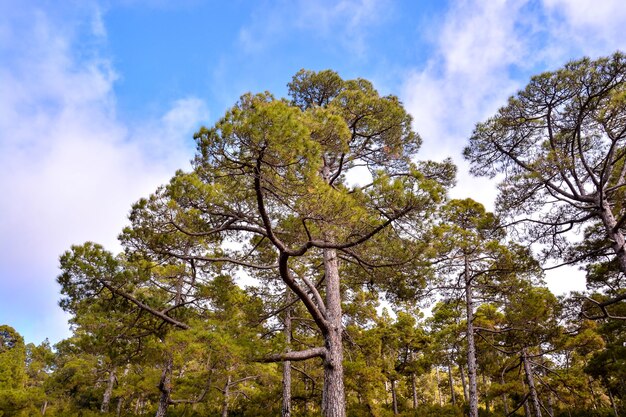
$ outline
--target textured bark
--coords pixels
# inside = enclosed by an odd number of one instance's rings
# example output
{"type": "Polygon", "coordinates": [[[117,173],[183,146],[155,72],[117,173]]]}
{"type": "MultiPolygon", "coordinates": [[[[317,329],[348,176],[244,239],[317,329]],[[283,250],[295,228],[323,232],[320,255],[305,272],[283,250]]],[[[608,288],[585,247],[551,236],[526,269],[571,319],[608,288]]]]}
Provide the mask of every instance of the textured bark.
{"type": "Polygon", "coordinates": [[[325,343],[326,353],[324,359],[324,384],[322,396],[322,416],[327,417],[345,417],[345,397],[343,375],[342,318],[338,264],[335,249],[324,249],[324,262],[326,289],[326,311],[328,326],[328,330],[325,336],[325,343]]]}
{"type": "Polygon", "coordinates": [[[464,400],[467,404],[469,399],[468,396],[468,390],[465,375],[464,367],[460,364],[459,363],[459,368],[461,381],[463,388],[464,400]]]}
{"type": "Polygon", "coordinates": [[[112,367],[109,371],[109,375],[104,393],[102,402],[100,410],[103,414],[109,412],[111,398],[116,378],[115,371],[115,367],[112,367]]]}
{"type": "Polygon", "coordinates": [[[390,382],[391,386],[392,400],[393,411],[394,415],[398,415],[398,408],[397,397],[396,386],[396,382],[395,380],[391,380],[390,382]]]}
{"type": "Polygon", "coordinates": [[[526,350],[524,349],[522,353],[522,358],[524,369],[526,376],[526,380],[528,385],[530,398],[534,412],[535,417],[542,417],[541,408],[538,397],[534,381],[533,372],[530,363],[528,359],[526,350]]]}
{"type": "Polygon", "coordinates": [[[228,402],[230,393],[231,377],[232,376],[228,375],[227,381],[224,387],[223,392],[223,397],[224,395],[222,407],[221,417],[228,417],[228,402]]]}
{"type": "Polygon", "coordinates": [[[173,365],[173,360],[172,356],[168,355],[165,362],[162,373],[160,381],[158,387],[161,393],[159,399],[157,411],[155,417],[162,417],[166,416],[167,410],[170,403],[171,389],[171,376],[173,365]]]}
{"type": "MultiPolygon", "coordinates": [[[[282,404],[281,413],[282,417],[291,417],[291,361],[284,361],[283,364],[282,398],[282,404]]],[[[291,333],[292,329],[291,320],[291,310],[288,309],[285,311],[284,326],[283,330],[288,353],[291,349],[291,333]]],[[[288,298],[286,302],[290,302],[288,298]]]]}
{"type": "Polygon", "coordinates": [[[449,385],[451,396],[451,401],[453,405],[456,405],[456,395],[454,389],[454,385],[453,381],[451,365],[450,366],[451,361],[448,364],[448,375],[449,385]]]}
{"type": "Polygon", "coordinates": [[[601,201],[601,207],[600,216],[608,236],[612,242],[611,246],[616,255],[619,267],[622,273],[626,274],[626,253],[625,238],[619,227],[617,227],[617,221],[614,216],[609,202],[605,199],[601,201]]]}
{"type": "Polygon", "coordinates": [[[473,321],[474,307],[473,302],[472,285],[469,266],[469,261],[466,254],[465,259],[465,268],[464,272],[465,278],[465,288],[467,327],[467,337],[468,351],[467,355],[469,384],[469,417],[478,417],[478,405],[477,382],[477,371],[475,347],[473,321]]]}

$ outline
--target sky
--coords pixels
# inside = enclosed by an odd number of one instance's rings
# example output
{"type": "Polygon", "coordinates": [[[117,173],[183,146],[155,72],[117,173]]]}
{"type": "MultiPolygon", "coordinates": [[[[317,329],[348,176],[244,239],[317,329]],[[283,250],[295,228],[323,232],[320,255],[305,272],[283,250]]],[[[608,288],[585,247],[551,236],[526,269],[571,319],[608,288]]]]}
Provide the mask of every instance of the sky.
{"type": "MultiPolygon", "coordinates": [[[[94,240],[114,252],[121,250],[117,240],[133,202],[151,193],[178,169],[187,169],[194,153],[193,132],[202,125],[211,126],[244,92],[272,91],[277,97],[286,95],[286,85],[299,69],[334,69],[345,79],[360,77],[371,80],[381,93],[397,95],[414,118],[414,127],[424,142],[418,158],[440,160],[450,155],[459,166],[458,185],[450,194],[458,198],[472,197],[493,209],[494,182],[470,177],[461,153],[475,124],[488,118],[535,74],[557,69],[573,58],[607,56],[618,50],[626,51],[626,9],[621,0],[404,0],[299,0],[210,2],[197,0],[68,0],[60,1],[0,0],[0,323],[14,326],[29,342],[40,343],[46,336],[53,344],[69,335],[67,316],[57,305],[60,296],[57,282],[59,256],[72,245],[94,240]]],[[[585,287],[581,272],[569,270],[548,275],[548,285],[556,293],[585,287]]]]}

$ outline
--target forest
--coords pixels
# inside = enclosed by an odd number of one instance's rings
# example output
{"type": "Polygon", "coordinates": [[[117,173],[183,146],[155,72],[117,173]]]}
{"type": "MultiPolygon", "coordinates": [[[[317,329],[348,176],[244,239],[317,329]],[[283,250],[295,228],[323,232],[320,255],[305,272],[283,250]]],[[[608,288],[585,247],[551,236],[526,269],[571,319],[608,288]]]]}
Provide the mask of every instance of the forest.
{"type": "Polygon", "coordinates": [[[288,98],[275,98],[270,92],[244,94],[213,127],[202,127],[194,136],[197,147],[190,172],[177,171],[169,181],[131,207],[127,227],[120,232],[121,253],[113,253],[93,241],[73,246],[60,256],[61,307],[71,315],[72,336],[54,345],[28,343],[9,325],[0,326],[0,416],[310,416],[341,417],[441,416],[626,417],[626,206],[626,55],[617,53],[606,58],[573,60],[557,70],[537,75],[490,118],[477,124],[463,152],[473,175],[492,178],[499,190],[493,214],[472,198],[450,199],[457,169],[452,161],[420,161],[421,137],[413,130],[412,119],[396,96],[381,96],[366,79],[345,80],[332,70],[297,72],[288,85],[288,98]],[[544,283],[544,270],[567,265],[584,269],[588,290],[555,297],[544,283]]]}

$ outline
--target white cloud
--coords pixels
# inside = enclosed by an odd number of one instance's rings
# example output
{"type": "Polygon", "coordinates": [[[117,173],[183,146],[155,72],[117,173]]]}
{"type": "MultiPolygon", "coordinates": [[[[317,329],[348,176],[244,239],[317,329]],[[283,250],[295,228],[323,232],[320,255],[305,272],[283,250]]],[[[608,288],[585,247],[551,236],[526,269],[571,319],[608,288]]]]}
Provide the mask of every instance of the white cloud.
{"type": "Polygon", "coordinates": [[[332,37],[333,42],[339,43],[347,50],[356,55],[364,54],[366,50],[366,39],[368,32],[373,26],[381,24],[386,18],[390,12],[391,6],[387,0],[356,0],[322,1],[298,0],[294,2],[282,2],[274,8],[266,8],[260,13],[256,14],[250,25],[241,29],[239,35],[239,41],[244,50],[250,53],[262,51],[277,40],[284,37],[293,36],[294,30],[308,32],[315,37],[332,37]]]}
{"type": "MultiPolygon", "coordinates": [[[[172,175],[175,169],[187,167],[193,152],[190,146],[191,131],[208,116],[204,101],[191,97],[177,100],[160,119],[143,122],[135,126],[126,125],[116,118],[114,83],[116,76],[108,61],[97,56],[84,60],[74,55],[72,30],[64,31],[48,16],[39,11],[27,17],[32,26],[25,26],[18,20],[10,24],[0,22],[2,37],[12,43],[2,43],[0,53],[11,58],[0,70],[0,196],[0,293],[14,295],[10,298],[4,297],[0,307],[0,322],[12,324],[29,339],[46,336],[56,339],[66,334],[62,312],[52,307],[58,299],[56,281],[58,256],[72,244],[79,244],[87,240],[97,241],[114,250],[119,250],[116,237],[125,222],[131,203],[151,192],[172,175]],[[25,310],[34,308],[50,312],[34,323],[25,310]],[[30,299],[34,305],[14,302],[30,299]]],[[[95,24],[98,37],[106,33],[95,24]]]]}
{"type": "Polygon", "coordinates": [[[624,25],[626,21],[626,8],[622,0],[544,0],[544,5],[552,15],[562,16],[565,20],[565,24],[560,27],[554,28],[556,32],[561,31],[571,39],[573,38],[587,48],[600,46],[601,50],[605,47],[613,48],[617,47],[622,48],[626,45],[626,40],[624,36],[624,25]],[[604,42],[604,47],[599,45],[604,42]]]}
{"type": "MultiPolygon", "coordinates": [[[[493,182],[483,179],[472,178],[468,173],[466,162],[462,160],[461,153],[476,123],[486,119],[505,103],[506,98],[525,85],[531,75],[537,72],[558,68],[568,60],[586,56],[607,55],[626,46],[626,37],[622,35],[626,22],[626,9],[620,0],[595,1],[589,0],[545,0],[541,3],[522,0],[502,0],[485,2],[468,0],[453,4],[440,27],[430,29],[440,35],[434,39],[435,53],[422,69],[407,74],[402,96],[415,121],[415,127],[425,140],[421,158],[441,159],[451,155],[459,166],[458,185],[452,192],[452,197],[470,197],[480,201],[492,210],[496,191],[493,182]]],[[[549,273],[548,280],[553,291],[561,293],[568,289],[581,289],[584,284],[582,272],[570,268],[549,273]]]]}

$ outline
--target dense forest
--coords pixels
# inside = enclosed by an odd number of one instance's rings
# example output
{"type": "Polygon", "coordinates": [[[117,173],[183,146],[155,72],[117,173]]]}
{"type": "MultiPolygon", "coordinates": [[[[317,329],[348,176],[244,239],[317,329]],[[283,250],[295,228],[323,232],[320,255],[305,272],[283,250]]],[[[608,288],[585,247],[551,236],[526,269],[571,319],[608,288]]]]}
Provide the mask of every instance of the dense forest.
{"type": "Polygon", "coordinates": [[[418,161],[421,139],[412,127],[412,119],[396,96],[381,96],[367,79],[344,80],[332,71],[299,71],[288,85],[289,98],[277,98],[268,92],[244,95],[213,127],[201,128],[195,135],[197,150],[190,172],[177,171],[169,182],[132,206],[127,227],[118,235],[124,251],[115,255],[92,241],[72,247],[60,257],[61,307],[71,315],[72,336],[54,346],[27,344],[14,328],[0,325],[0,416],[321,416],[328,417],[363,416],[626,416],[626,248],[626,56],[618,52],[609,58],[569,62],[561,69],[536,76],[489,120],[477,125],[463,153],[474,175],[491,177],[500,191],[493,214],[473,199],[450,199],[447,192],[455,183],[456,168],[451,161],[418,161]],[[572,264],[585,270],[588,292],[556,297],[544,286],[544,269],[572,264]]]}

